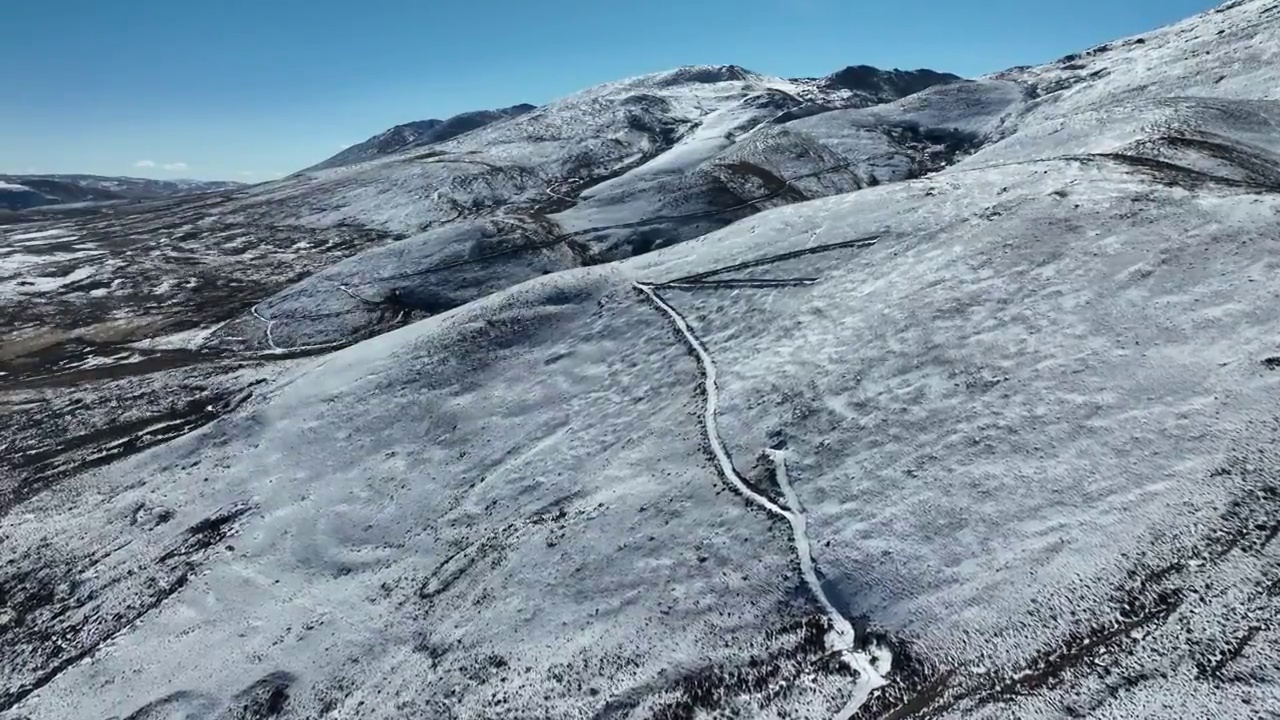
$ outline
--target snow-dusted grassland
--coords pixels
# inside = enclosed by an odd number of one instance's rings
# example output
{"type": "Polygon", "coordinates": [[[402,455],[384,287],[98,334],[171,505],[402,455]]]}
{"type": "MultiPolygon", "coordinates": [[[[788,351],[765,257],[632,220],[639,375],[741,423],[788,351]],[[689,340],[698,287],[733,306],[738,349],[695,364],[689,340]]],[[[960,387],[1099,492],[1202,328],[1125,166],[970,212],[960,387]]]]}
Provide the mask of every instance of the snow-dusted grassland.
{"type": "Polygon", "coordinates": [[[12,311],[0,357],[0,718],[1114,718],[1275,717],[1280,705],[1280,320],[1274,310],[1280,291],[1280,0],[1238,0],[1185,22],[1037,66],[885,99],[819,80],[772,79],[734,67],[689,68],[611,83],[438,143],[221,195],[0,227],[0,301],[12,311]]]}

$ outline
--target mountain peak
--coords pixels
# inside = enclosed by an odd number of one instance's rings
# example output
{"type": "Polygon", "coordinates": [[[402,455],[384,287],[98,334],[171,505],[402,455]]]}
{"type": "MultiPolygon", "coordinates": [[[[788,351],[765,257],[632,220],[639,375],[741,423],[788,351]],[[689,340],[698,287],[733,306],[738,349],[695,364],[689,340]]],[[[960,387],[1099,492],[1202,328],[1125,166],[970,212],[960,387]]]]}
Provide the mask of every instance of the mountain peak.
{"type": "Polygon", "coordinates": [[[910,95],[936,85],[959,82],[964,79],[957,75],[927,69],[905,70],[898,69],[884,70],[868,65],[856,65],[847,67],[822,79],[822,83],[828,86],[866,94],[880,101],[890,101],[910,95]]]}
{"type": "Polygon", "coordinates": [[[667,87],[688,84],[709,84],[725,82],[737,82],[760,78],[758,74],[737,65],[686,65],[645,77],[651,84],[661,87],[667,87]]]}
{"type": "Polygon", "coordinates": [[[420,147],[440,143],[484,126],[521,115],[535,109],[534,105],[523,103],[500,109],[463,112],[444,120],[434,118],[397,125],[356,145],[347,148],[326,160],[307,169],[314,170],[350,165],[413,147],[420,147]]]}

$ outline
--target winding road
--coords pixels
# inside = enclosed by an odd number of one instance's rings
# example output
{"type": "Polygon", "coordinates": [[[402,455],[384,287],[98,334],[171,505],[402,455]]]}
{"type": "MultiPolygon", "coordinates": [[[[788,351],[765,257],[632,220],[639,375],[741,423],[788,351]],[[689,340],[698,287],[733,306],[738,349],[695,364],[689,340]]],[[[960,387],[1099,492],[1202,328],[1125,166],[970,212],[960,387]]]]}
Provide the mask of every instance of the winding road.
{"type": "Polygon", "coordinates": [[[705,402],[703,415],[704,429],[723,480],[751,503],[788,522],[792,531],[794,550],[807,586],[822,607],[830,622],[827,644],[858,676],[853,693],[836,716],[837,720],[849,720],[876,689],[888,683],[884,676],[891,668],[892,658],[889,649],[872,644],[862,650],[856,631],[848,617],[835,606],[825,591],[819,577],[807,532],[807,521],[802,507],[787,474],[783,451],[770,450],[769,455],[776,468],[776,476],[786,507],[759,493],[738,473],[719,433],[717,417],[719,400],[716,367],[707,349],[690,327],[685,318],[659,295],[654,285],[637,282],[633,285],[657,308],[666,315],[695,354],[702,370],[705,402]]]}
{"type": "Polygon", "coordinates": [[[277,351],[285,350],[275,343],[272,332],[275,321],[267,318],[260,313],[259,307],[262,303],[257,303],[252,307],[250,311],[253,316],[265,324],[265,333],[267,342],[271,349],[277,351]]]}

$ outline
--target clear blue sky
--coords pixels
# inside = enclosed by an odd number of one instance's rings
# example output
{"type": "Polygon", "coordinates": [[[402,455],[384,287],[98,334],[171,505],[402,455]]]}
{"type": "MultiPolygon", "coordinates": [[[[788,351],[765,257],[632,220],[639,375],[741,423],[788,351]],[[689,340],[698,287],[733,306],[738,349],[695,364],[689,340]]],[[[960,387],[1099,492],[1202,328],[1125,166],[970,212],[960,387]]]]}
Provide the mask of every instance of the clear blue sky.
{"type": "Polygon", "coordinates": [[[908,68],[926,67],[968,75],[1045,61],[1113,38],[1154,28],[1219,4],[1209,0],[490,0],[0,0],[0,172],[77,172],[222,179],[261,179],[294,171],[397,123],[525,102],[539,104],[599,82],[685,64],[732,63],[777,76],[818,76],[852,64],[908,68]]]}

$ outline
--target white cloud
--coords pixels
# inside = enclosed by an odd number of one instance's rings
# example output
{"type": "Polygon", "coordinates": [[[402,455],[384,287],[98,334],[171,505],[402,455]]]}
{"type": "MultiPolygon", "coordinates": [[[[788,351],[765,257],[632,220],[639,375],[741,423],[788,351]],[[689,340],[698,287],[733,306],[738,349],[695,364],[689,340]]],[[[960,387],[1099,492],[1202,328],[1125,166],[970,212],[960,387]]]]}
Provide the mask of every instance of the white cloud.
{"type": "Polygon", "coordinates": [[[134,163],[134,168],[147,169],[154,169],[158,168],[167,171],[184,171],[188,169],[188,164],[184,162],[158,163],[152,160],[139,160],[134,163]]]}
{"type": "Polygon", "coordinates": [[[239,171],[237,175],[244,177],[254,177],[258,174],[256,171],[248,170],[243,171],[239,171]]]}
{"type": "Polygon", "coordinates": [[[352,144],[342,144],[338,145],[338,151],[344,150],[352,146],[350,145],[352,144]]]}

